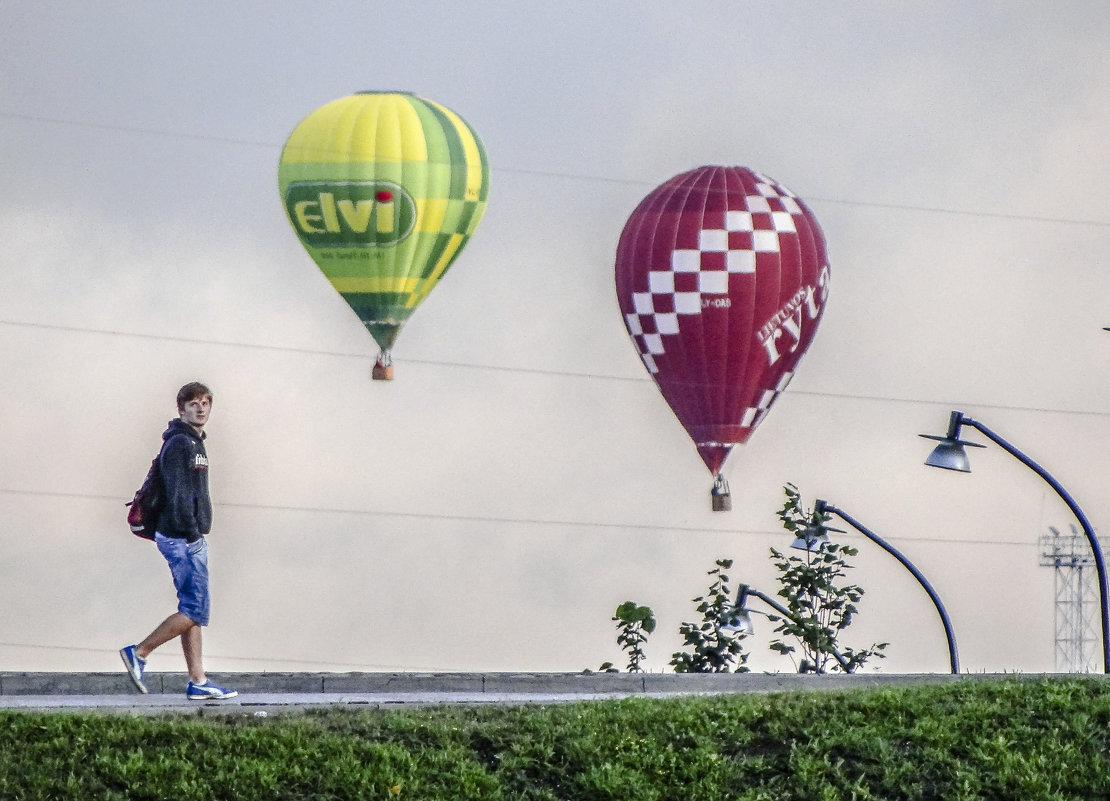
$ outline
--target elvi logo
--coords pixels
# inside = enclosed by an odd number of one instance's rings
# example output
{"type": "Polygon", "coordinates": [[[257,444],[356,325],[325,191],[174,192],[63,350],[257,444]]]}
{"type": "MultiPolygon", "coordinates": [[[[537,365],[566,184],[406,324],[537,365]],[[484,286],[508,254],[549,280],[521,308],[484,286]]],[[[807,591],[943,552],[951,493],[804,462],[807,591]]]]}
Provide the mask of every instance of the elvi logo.
{"type": "Polygon", "coordinates": [[[296,230],[306,244],[316,247],[378,247],[394,245],[406,238],[413,230],[416,216],[415,201],[401,186],[391,182],[345,182],[299,182],[291,184],[286,193],[286,208],[296,230]]]}

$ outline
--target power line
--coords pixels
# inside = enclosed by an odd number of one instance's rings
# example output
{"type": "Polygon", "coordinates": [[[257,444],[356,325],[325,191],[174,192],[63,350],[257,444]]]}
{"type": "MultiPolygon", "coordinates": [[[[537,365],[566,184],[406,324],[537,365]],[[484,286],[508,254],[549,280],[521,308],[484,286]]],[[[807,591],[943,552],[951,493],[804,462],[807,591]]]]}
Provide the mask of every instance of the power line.
{"type": "MultiPolygon", "coordinates": [[[[297,506],[240,502],[220,502],[213,505],[218,508],[225,508],[272,512],[403,518],[426,520],[486,523],[504,525],[518,525],[605,529],[612,529],[691,533],[720,533],[746,535],[767,535],[775,532],[752,530],[720,529],[688,526],[673,526],[633,523],[516,517],[503,517],[487,515],[472,515],[331,507],[297,506]]],[[[0,494],[4,494],[63,499],[112,502],[122,505],[126,499],[99,494],[6,488],[0,487],[0,494]]]]}
{"type": "MultiPolygon", "coordinates": [[[[0,320],[0,325],[51,330],[73,333],[143,339],[187,344],[248,349],[365,360],[375,358],[371,352],[358,353],[265,344],[203,339],[170,335],[75,327],[35,322],[0,320]]],[[[648,377],[626,377],[604,374],[593,374],[575,371],[562,371],[512,366],[505,366],[453,361],[406,358],[405,362],[409,364],[472,369],[562,377],[589,378],[617,381],[642,383],[651,381],[648,377]]]]}
{"type": "MultiPolygon", "coordinates": [[[[809,196],[806,202],[831,204],[919,213],[941,214],[1044,224],[1059,224],[1106,228],[1110,228],[1110,221],[1029,215],[938,207],[809,196]]],[[[171,131],[134,126],[91,122],[35,115],[0,112],[0,118],[47,124],[78,127],[148,136],[184,139],[271,149],[280,149],[283,143],[171,131]]],[[[491,172],[513,175],[527,175],[565,180],[652,187],[654,183],[646,180],[563,172],[499,167],[491,167],[491,172]]]]}
{"type": "MultiPolygon", "coordinates": [[[[335,662],[320,660],[310,660],[277,656],[237,656],[206,653],[204,658],[215,660],[246,661],[268,663],[282,663],[312,665],[339,668],[352,668],[406,671],[433,671],[441,669],[437,667],[335,662]]],[[[0,642],[0,648],[17,648],[103,654],[116,654],[116,649],[97,648],[72,645],[50,645],[35,643],[9,642],[0,642]]]]}
{"type": "Polygon", "coordinates": [[[984,403],[965,401],[944,401],[931,399],[911,398],[877,395],[868,395],[811,390],[799,390],[789,389],[786,394],[816,397],[822,397],[892,403],[942,405],[954,408],[973,407],[1004,411],[1012,411],[1096,417],[1110,417],[1110,411],[1070,409],[1058,409],[1047,407],[1014,405],[1010,404],[984,403]]]}
{"type": "Polygon", "coordinates": [[[1106,228],[1110,228],[1110,222],[1106,221],[1086,219],[1063,218],[996,212],[987,212],[971,210],[936,207],[827,198],[808,197],[806,203],[823,203],[902,211],[996,219],[1008,221],[1074,225],[1106,228]]]}
{"type": "Polygon", "coordinates": [[[154,334],[106,329],[98,329],[37,322],[0,320],[0,325],[58,331],[72,333],[117,337],[144,339],[155,341],[172,342],[187,344],[251,349],[359,359],[373,358],[373,354],[369,353],[340,352],[315,349],[207,339],[160,334],[154,334]]]}
{"type": "MultiPolygon", "coordinates": [[[[141,339],[197,345],[248,349],[350,359],[368,360],[374,358],[370,352],[359,353],[276,345],[193,338],[171,335],[88,328],[24,321],[0,320],[0,326],[6,326],[59,331],[70,333],[141,339]]],[[[1047,407],[903,397],[813,390],[789,389],[786,393],[791,396],[826,398],[886,403],[942,405],[953,408],[972,407],[995,410],[1096,417],[1110,417],[1110,411],[1071,409],[1058,409],[1047,407]]],[[[482,370],[507,373],[621,382],[652,383],[649,376],[635,377],[577,371],[567,371],[442,360],[406,358],[405,363],[437,367],[482,370]]]]}
{"type": "MultiPolygon", "coordinates": [[[[239,502],[214,502],[215,508],[224,508],[283,513],[344,515],[359,517],[382,517],[524,526],[647,531],[667,533],[721,534],[742,536],[785,537],[783,531],[699,527],[638,523],[624,523],[600,521],[471,515],[330,507],[296,506],[239,502]]],[[[5,488],[0,487],[0,494],[73,500],[102,501],[123,505],[124,499],[114,496],[84,493],[5,488]]],[[[1018,541],[921,537],[890,537],[891,541],[918,542],[940,544],[1038,547],[1038,542],[1028,543],[1018,541]]]]}
{"type": "Polygon", "coordinates": [[[205,134],[195,134],[149,128],[83,121],[43,116],[0,112],[0,118],[4,118],[25,121],[125,133],[212,142],[257,147],[278,148],[282,145],[271,142],[254,141],[231,137],[221,137],[205,134]]]}

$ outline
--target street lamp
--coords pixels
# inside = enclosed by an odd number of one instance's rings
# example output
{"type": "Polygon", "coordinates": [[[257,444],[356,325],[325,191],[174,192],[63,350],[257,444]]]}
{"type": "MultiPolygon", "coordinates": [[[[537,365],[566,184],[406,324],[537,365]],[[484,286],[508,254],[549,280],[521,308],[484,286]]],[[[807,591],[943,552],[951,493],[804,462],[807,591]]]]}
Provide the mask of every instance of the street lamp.
{"type": "Polygon", "coordinates": [[[808,550],[819,550],[819,546],[814,547],[824,536],[824,541],[828,542],[827,531],[841,531],[827,526],[824,521],[834,514],[843,520],[897,559],[914,577],[928,594],[936,609],[941,620],[947,640],[951,673],[958,675],[960,671],[957,647],[950,620],[942,602],[932,586],[920,571],[900,552],[878,535],[864,526],[844,511],[822,499],[817,499],[814,509],[815,515],[821,522],[807,527],[803,532],[804,536],[803,544],[799,546],[797,539],[793,546],[808,550]]]}
{"type": "Polygon", "coordinates": [[[966,425],[979,431],[1031,469],[1047,482],[1066,504],[1078,520],[1083,529],[1092,550],[1099,583],[1104,673],[1110,673],[1110,619],[1108,615],[1108,591],[1106,574],[1102,551],[1092,526],[1079,506],[1059,482],[1039,465],[982,423],[971,418],[958,411],[952,411],[947,434],[942,436],[920,434],[925,438],[935,440],[939,443],[926,461],[926,465],[964,472],[971,472],[964,446],[986,447],[975,443],[959,440],[962,427],[966,425]]]}
{"type": "Polygon", "coordinates": [[[791,548],[811,552],[819,552],[826,546],[831,545],[831,541],[828,535],[829,532],[846,533],[842,530],[833,528],[822,523],[821,525],[808,525],[804,527],[791,544],[791,548]]]}
{"type": "MultiPolygon", "coordinates": [[[[746,584],[739,584],[736,600],[730,615],[730,619],[721,629],[743,635],[751,635],[754,631],[754,626],[751,619],[751,613],[747,606],[747,599],[751,596],[758,598],[767,604],[779,614],[800,626],[801,622],[786,609],[771,597],[746,584]]],[[[850,673],[848,660],[833,645],[832,652],[834,657],[846,673],[850,673]]]]}

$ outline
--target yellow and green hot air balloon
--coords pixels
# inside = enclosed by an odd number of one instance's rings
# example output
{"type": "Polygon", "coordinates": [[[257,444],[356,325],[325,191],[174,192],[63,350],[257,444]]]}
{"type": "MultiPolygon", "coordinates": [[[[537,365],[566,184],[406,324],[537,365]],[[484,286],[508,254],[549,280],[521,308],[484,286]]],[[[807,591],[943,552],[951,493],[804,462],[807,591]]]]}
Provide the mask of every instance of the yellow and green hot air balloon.
{"type": "Polygon", "coordinates": [[[438,103],[404,92],[362,92],[330,102],[313,112],[294,128],[283,149],[279,166],[279,188],[290,223],[313,260],[371,333],[381,350],[374,371],[374,378],[392,378],[391,350],[404,324],[456,259],[486,211],[490,168],[482,142],[462,118],[438,103]]]}

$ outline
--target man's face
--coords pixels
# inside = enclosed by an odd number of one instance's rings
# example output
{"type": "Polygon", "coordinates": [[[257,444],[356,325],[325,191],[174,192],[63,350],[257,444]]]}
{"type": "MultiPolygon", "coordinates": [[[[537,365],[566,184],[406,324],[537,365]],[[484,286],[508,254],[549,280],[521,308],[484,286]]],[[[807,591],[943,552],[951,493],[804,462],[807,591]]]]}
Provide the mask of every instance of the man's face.
{"type": "Polygon", "coordinates": [[[211,398],[206,396],[190,400],[185,403],[180,415],[182,420],[189,425],[199,430],[206,424],[210,415],[211,407],[211,398]]]}

